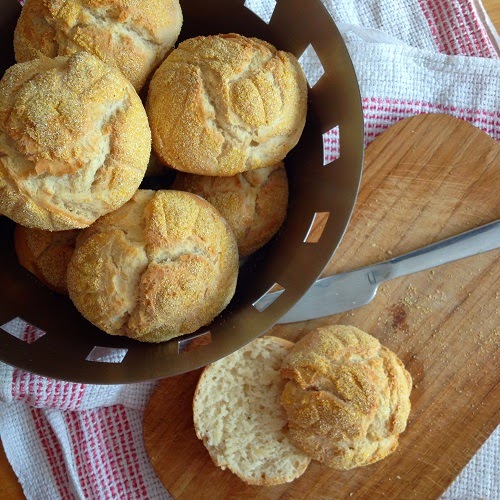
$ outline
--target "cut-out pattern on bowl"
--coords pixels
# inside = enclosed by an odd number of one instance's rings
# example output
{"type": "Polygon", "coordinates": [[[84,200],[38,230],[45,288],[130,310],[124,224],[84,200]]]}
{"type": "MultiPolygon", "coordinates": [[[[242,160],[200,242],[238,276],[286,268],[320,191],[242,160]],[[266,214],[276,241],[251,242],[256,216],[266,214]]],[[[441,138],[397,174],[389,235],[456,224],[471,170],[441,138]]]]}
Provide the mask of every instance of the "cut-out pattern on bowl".
{"type": "Polygon", "coordinates": [[[189,352],[201,347],[211,344],[212,340],[211,331],[205,331],[193,337],[186,339],[182,339],[178,341],[178,353],[182,353],[189,352]]]}
{"type": "Polygon", "coordinates": [[[338,159],[340,156],[340,133],[339,128],[340,127],[336,126],[331,129],[322,135],[323,141],[323,160],[324,166],[326,166],[338,159]]]}
{"type": "Polygon", "coordinates": [[[318,243],[322,235],[331,212],[315,212],[312,219],[310,226],[304,239],[304,243],[318,243]]]}
{"type": "Polygon", "coordinates": [[[99,346],[95,346],[86,358],[87,361],[99,362],[110,363],[121,363],[124,359],[129,349],[121,348],[112,348],[99,346]]]}
{"type": "Polygon", "coordinates": [[[276,7],[276,0],[245,0],[244,6],[250,10],[254,13],[268,25],[276,7]]]}
{"type": "Polygon", "coordinates": [[[22,341],[28,344],[32,344],[38,340],[46,334],[46,332],[27,322],[21,318],[17,317],[2,325],[0,327],[3,330],[22,341]]]}
{"type": "Polygon", "coordinates": [[[263,295],[252,304],[259,312],[262,312],[270,306],[281,294],[271,295],[273,293],[279,291],[284,291],[284,288],[278,283],[274,283],[263,295]]]}
{"type": "Polygon", "coordinates": [[[316,84],[324,74],[325,72],[320,60],[316,52],[311,44],[309,44],[306,49],[298,59],[301,66],[303,70],[309,85],[312,89],[316,84]]]}

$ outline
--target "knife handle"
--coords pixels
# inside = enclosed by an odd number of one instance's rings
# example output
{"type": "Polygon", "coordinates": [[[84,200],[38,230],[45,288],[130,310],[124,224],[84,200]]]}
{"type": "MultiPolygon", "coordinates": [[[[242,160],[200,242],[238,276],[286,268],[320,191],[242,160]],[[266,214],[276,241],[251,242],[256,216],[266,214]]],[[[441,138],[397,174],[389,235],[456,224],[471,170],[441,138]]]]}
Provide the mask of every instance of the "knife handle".
{"type": "Polygon", "coordinates": [[[383,263],[386,272],[374,274],[378,283],[431,268],[484,252],[500,248],[500,219],[460,234],[397,257],[383,263]]]}

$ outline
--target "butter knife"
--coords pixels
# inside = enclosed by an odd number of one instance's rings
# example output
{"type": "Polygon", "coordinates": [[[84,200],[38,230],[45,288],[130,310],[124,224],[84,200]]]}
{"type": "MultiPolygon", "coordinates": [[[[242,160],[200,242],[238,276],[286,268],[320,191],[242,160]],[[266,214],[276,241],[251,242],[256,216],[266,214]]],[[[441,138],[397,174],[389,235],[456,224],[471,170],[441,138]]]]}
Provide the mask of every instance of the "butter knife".
{"type": "MultiPolygon", "coordinates": [[[[375,297],[380,284],[386,281],[428,269],[474,255],[500,248],[500,219],[482,226],[391,259],[369,266],[317,280],[304,296],[280,319],[278,323],[287,323],[314,319],[354,309],[367,304],[375,297]]],[[[259,305],[273,302],[283,291],[279,291],[268,294],[261,299],[259,305]]]]}

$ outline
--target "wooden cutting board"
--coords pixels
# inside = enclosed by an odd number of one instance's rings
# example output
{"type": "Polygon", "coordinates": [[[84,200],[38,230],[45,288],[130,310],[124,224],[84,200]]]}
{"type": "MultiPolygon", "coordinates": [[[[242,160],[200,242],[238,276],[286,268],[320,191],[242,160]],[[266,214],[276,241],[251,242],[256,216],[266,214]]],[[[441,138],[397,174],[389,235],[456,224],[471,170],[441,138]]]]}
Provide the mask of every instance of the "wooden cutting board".
{"type": "MultiPolygon", "coordinates": [[[[412,410],[407,431],[401,436],[399,450],[381,462],[351,471],[335,471],[313,462],[304,475],[290,484],[274,487],[248,487],[229,471],[222,471],[213,465],[201,441],[196,438],[192,422],[191,403],[199,371],[161,381],[147,406],[144,421],[144,434],[147,450],[159,478],[176,499],[260,498],[265,499],[290,498],[436,498],[441,495],[500,422],[500,299],[499,274],[500,252],[496,250],[383,284],[373,303],[359,309],[317,320],[274,327],[269,333],[292,340],[298,339],[311,328],[326,324],[350,324],[369,332],[398,354],[413,377],[412,410]]],[[[399,122],[374,141],[367,149],[363,180],[355,212],[345,237],[325,275],[349,270],[390,258],[500,218],[500,146],[485,134],[463,121],[444,115],[421,115],[399,122]]]]}

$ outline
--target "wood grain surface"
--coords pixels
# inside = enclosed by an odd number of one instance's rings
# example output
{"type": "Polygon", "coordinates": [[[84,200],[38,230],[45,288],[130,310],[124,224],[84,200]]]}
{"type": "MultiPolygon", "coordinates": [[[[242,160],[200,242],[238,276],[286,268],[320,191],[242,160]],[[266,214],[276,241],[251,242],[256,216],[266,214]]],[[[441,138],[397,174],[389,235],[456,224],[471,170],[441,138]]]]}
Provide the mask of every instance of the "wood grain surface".
{"type": "MultiPolygon", "coordinates": [[[[146,446],[156,472],[175,499],[206,498],[394,498],[438,498],[445,490],[498,424],[500,417],[500,377],[498,362],[500,350],[499,281],[500,250],[496,250],[385,283],[372,303],[359,309],[317,320],[274,327],[269,333],[295,341],[312,328],[326,324],[350,324],[369,332],[398,354],[413,377],[412,410],[407,431],[402,435],[397,452],[377,464],[350,471],[334,471],[314,462],[302,477],[288,485],[264,488],[246,486],[235,476],[214,466],[202,443],[196,438],[192,423],[191,402],[199,371],[162,381],[145,409],[144,430],[146,446]]],[[[351,224],[326,274],[349,270],[390,258],[494,220],[500,217],[500,146],[485,134],[463,121],[444,115],[420,115],[398,123],[373,142],[367,149],[361,190],[351,224]]]]}
{"type": "Polygon", "coordinates": [[[497,31],[500,31],[500,4],[499,0],[483,0],[483,4],[485,9],[493,24],[497,31]]]}
{"type": "Polygon", "coordinates": [[[5,499],[12,499],[12,500],[24,498],[22,488],[6,457],[3,446],[0,446],[0,498],[5,499]]]}
{"type": "MultiPolygon", "coordinates": [[[[17,499],[24,498],[21,488],[14,473],[13,472],[7,459],[4,454],[2,446],[0,442],[0,498],[6,498],[17,499]]],[[[500,0],[483,0],[483,4],[491,20],[497,31],[500,31],[500,0]]]]}

